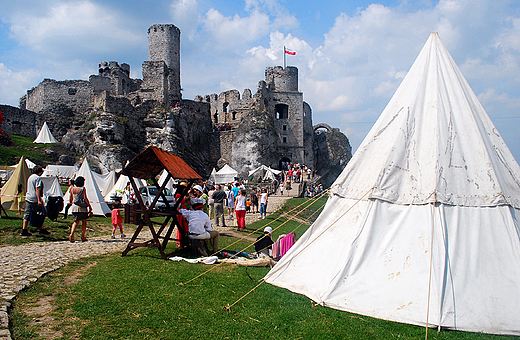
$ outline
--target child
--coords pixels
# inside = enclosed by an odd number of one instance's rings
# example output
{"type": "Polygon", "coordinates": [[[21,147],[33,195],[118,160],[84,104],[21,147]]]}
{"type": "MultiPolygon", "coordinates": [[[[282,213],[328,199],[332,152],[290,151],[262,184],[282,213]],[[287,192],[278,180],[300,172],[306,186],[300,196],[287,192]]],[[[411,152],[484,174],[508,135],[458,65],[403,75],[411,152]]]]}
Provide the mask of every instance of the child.
{"type": "Polygon", "coordinates": [[[17,215],[20,215],[22,211],[25,207],[25,194],[23,191],[23,187],[22,183],[20,183],[18,184],[17,193],[17,200],[18,210],[17,215]]]}
{"type": "Polygon", "coordinates": [[[119,207],[119,204],[115,204],[114,207],[111,212],[111,215],[113,227],[111,238],[114,239],[115,237],[115,232],[118,225],[121,233],[121,238],[125,238],[125,234],[123,233],[122,222],[122,218],[119,207]]]}
{"type": "Polygon", "coordinates": [[[246,213],[250,212],[252,203],[251,202],[249,198],[247,198],[246,203],[246,213]]]}

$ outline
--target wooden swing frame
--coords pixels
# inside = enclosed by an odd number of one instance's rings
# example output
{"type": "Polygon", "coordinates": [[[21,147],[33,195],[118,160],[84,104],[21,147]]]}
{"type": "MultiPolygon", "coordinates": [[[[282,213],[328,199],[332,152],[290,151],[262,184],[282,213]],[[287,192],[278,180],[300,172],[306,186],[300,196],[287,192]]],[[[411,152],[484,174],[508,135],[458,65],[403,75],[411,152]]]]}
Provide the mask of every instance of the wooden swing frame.
{"type": "Polygon", "coordinates": [[[172,239],[171,236],[176,226],[181,231],[177,218],[179,205],[195,181],[203,178],[198,174],[179,157],[157,147],[151,146],[142,152],[129,162],[122,171],[121,174],[128,176],[130,182],[139,205],[139,210],[135,211],[142,214],[143,218],[139,219],[137,228],[124,251],[122,252],[122,256],[126,256],[128,252],[139,247],[156,248],[158,249],[162,258],[166,260],[173,254],[165,254],[165,251],[169,240],[179,241],[181,244],[186,242],[186,236],[181,232],[181,239],[172,239]],[[151,179],[154,185],[158,188],[158,192],[150,206],[147,208],[136,184],[135,178],[143,179],[147,180],[151,179]],[[179,180],[185,180],[188,184],[180,194],[181,198],[171,207],[164,193],[167,184],[171,178],[179,180]],[[145,225],[147,225],[152,235],[152,239],[142,242],[135,242],[145,225]],[[162,170],[166,170],[168,174],[165,180],[161,186],[157,183],[156,177],[162,170]],[[166,206],[165,211],[159,211],[153,210],[160,197],[166,206]],[[161,223],[153,222],[150,218],[162,216],[166,219],[161,223]],[[156,224],[160,227],[156,231],[156,224]],[[166,230],[164,236],[161,234],[166,230]]]}

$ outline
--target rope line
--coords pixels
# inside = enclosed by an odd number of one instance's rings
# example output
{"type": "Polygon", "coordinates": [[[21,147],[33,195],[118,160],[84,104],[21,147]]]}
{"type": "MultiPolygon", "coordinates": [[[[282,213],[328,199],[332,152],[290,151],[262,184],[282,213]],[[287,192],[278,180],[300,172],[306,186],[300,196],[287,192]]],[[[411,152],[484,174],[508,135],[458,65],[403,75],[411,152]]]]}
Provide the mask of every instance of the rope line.
{"type": "Polygon", "coordinates": [[[373,186],[348,209],[333,222],[327,227],[319,234],[307,244],[299,251],[295,254],[288,260],[287,260],[283,266],[279,266],[275,271],[271,271],[271,276],[288,264],[298,255],[322,235],[329,229],[334,225],[346,214],[360,202],[367,195],[375,188],[373,186]]]}
{"type": "MultiPolygon", "coordinates": [[[[289,211],[288,213],[292,212],[307,203],[309,203],[307,206],[295,215],[296,216],[313,204],[329,190],[325,190],[322,194],[308,201],[306,201],[294,208],[289,211]]],[[[179,286],[186,285],[204,275],[215,269],[220,265],[225,262],[220,262],[213,266],[212,266],[207,270],[198,275],[184,283],[180,281],[179,286]]],[[[246,237],[256,232],[265,227],[263,226],[246,235],[229,245],[229,247],[241,241],[246,237]]],[[[291,220],[290,219],[273,229],[273,231],[279,228],[283,225],[291,220]]],[[[269,225],[283,217],[280,216],[268,224],[269,225]]],[[[240,252],[245,250],[255,243],[249,245],[245,248],[239,251],[240,252]]],[[[211,254],[215,255],[216,253],[211,254]]]]}
{"type": "Polygon", "coordinates": [[[259,283],[253,288],[243,296],[233,303],[234,304],[229,305],[229,304],[221,309],[225,310],[230,311],[231,307],[232,307],[248,295],[255,290],[262,284],[266,281],[262,280],[261,279],[260,283],[259,283]]]}

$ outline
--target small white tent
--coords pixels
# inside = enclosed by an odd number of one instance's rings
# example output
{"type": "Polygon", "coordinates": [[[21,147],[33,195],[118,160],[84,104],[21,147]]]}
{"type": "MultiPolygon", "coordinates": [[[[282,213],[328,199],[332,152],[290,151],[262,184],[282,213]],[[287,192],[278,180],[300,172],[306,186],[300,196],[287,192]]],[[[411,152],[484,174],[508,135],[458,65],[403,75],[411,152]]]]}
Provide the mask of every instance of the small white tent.
{"type": "Polygon", "coordinates": [[[265,171],[263,178],[263,180],[274,180],[276,175],[278,175],[283,171],[273,169],[267,166],[263,165],[261,165],[261,166],[253,170],[249,171],[248,175],[249,177],[252,175],[253,175],[259,171],[265,171]]]}
{"type": "MultiPolygon", "coordinates": [[[[126,188],[129,183],[129,178],[124,175],[120,175],[117,181],[110,191],[104,196],[106,202],[112,201],[112,197],[116,196],[122,198],[121,203],[126,205],[127,201],[127,197],[124,194],[126,188]]],[[[147,185],[145,180],[136,178],[134,178],[138,187],[139,188],[147,185]]]]}
{"type": "MultiPolygon", "coordinates": [[[[102,195],[97,185],[89,165],[85,158],[77,174],[76,178],[80,176],[85,177],[85,183],[84,187],[86,188],[87,196],[93,209],[93,215],[103,216],[111,212],[102,195]]],[[[64,197],[65,206],[69,201],[69,192],[68,190],[64,197]]]]}
{"type": "Polygon", "coordinates": [[[304,295],[325,306],[393,321],[476,332],[520,335],[520,215],[520,168],[464,77],[436,33],[432,33],[406,77],[348,165],[332,186],[329,200],[319,218],[266,276],[266,281],[304,295]]]}
{"type": "Polygon", "coordinates": [[[53,136],[46,122],[45,121],[43,125],[41,128],[39,133],[37,137],[34,141],[33,143],[57,143],[57,141],[53,136]]]}
{"type": "Polygon", "coordinates": [[[214,167],[209,177],[209,180],[213,182],[215,184],[216,184],[216,180],[215,176],[217,171],[216,170],[214,167]]]}
{"type": "Polygon", "coordinates": [[[76,166],[56,165],[47,165],[42,176],[55,176],[61,178],[74,179],[77,171],[77,170],[76,166]]]}
{"type": "Polygon", "coordinates": [[[215,173],[215,184],[222,184],[231,183],[235,181],[235,177],[239,176],[238,175],[238,172],[226,164],[222,169],[215,173]]]}

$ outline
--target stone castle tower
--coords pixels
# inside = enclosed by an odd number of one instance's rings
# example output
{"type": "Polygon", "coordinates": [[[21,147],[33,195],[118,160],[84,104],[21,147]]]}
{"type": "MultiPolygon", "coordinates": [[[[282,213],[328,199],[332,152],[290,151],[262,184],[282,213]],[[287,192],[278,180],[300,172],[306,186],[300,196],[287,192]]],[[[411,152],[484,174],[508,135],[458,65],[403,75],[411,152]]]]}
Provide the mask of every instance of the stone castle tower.
{"type": "Polygon", "coordinates": [[[182,99],[180,75],[180,31],[176,26],[169,24],[157,24],[151,26],[148,30],[149,50],[148,61],[143,62],[142,68],[143,76],[143,83],[141,90],[143,99],[153,99],[163,103],[165,107],[169,107],[182,99]]]}

